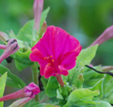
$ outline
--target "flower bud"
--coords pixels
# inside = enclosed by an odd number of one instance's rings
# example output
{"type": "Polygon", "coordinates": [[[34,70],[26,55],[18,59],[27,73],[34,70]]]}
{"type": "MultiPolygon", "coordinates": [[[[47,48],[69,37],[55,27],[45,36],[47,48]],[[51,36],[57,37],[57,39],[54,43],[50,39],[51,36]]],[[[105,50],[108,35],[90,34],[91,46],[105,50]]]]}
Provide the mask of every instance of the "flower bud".
{"type": "Polygon", "coordinates": [[[7,44],[5,50],[1,56],[0,57],[0,63],[6,58],[12,54],[19,50],[19,47],[16,39],[10,39],[7,44]]]}
{"type": "Polygon", "coordinates": [[[99,45],[108,40],[109,39],[113,38],[113,25],[109,27],[95,40],[91,45],[92,46],[93,46],[97,44],[99,44],[99,45]]]}
{"type": "Polygon", "coordinates": [[[43,33],[47,32],[46,31],[47,27],[47,24],[45,20],[42,26],[41,31],[43,33]]]}
{"type": "Polygon", "coordinates": [[[4,45],[0,44],[0,49],[6,49],[6,45],[4,45]]]}
{"type": "Polygon", "coordinates": [[[32,82],[33,83],[31,83],[27,86],[26,86],[22,89],[18,91],[7,95],[0,98],[0,102],[8,100],[20,98],[27,97],[34,98],[36,94],[37,95],[40,91],[40,90],[38,86],[32,82]]]}
{"type": "Polygon", "coordinates": [[[0,32],[0,41],[2,41],[4,43],[9,40],[9,38],[7,34],[3,32],[0,32]]]}
{"type": "Polygon", "coordinates": [[[37,31],[39,31],[40,24],[42,9],[43,11],[43,5],[44,1],[42,0],[35,0],[33,8],[34,10],[34,16],[35,22],[35,26],[34,26],[37,31]]]}

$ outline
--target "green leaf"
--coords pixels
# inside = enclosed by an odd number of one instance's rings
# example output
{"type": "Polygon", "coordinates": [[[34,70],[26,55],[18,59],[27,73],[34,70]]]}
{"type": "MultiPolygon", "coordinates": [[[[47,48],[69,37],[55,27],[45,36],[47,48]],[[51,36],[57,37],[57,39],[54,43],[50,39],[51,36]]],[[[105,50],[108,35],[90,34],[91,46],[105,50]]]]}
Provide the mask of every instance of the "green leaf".
{"type": "MultiPolygon", "coordinates": [[[[103,84],[103,91],[104,95],[103,98],[104,100],[109,102],[109,103],[113,104],[113,87],[112,89],[113,83],[113,77],[108,75],[105,75],[104,81],[103,84]]],[[[113,72],[113,71],[109,71],[112,72],[113,72]]]]}
{"type": "Polygon", "coordinates": [[[31,41],[29,37],[30,35],[32,37],[33,32],[34,20],[30,20],[32,21],[27,22],[20,30],[18,35],[17,38],[23,41],[27,41],[29,44],[31,41]]]}
{"type": "Polygon", "coordinates": [[[19,40],[12,30],[9,32],[10,39],[11,38],[13,38],[17,40],[19,47],[27,50],[29,47],[30,49],[28,42],[20,40],[19,40]]]}
{"type": "Polygon", "coordinates": [[[47,84],[46,91],[45,89],[46,94],[50,97],[53,97],[57,96],[57,89],[59,88],[57,79],[54,77],[50,77],[48,83],[47,84]]]}
{"type": "Polygon", "coordinates": [[[82,50],[80,54],[77,59],[77,66],[78,64],[82,66],[87,65],[89,65],[93,59],[95,57],[98,46],[99,45],[95,45],[95,46],[90,47],[82,50]]]}
{"type": "Polygon", "coordinates": [[[98,95],[99,93],[99,91],[91,91],[88,89],[77,89],[75,90],[70,94],[67,102],[63,107],[70,107],[75,104],[78,105],[82,105],[91,104],[95,104],[97,103],[92,100],[93,97],[98,95]]]}
{"type": "MultiPolygon", "coordinates": [[[[91,87],[96,85],[102,78],[104,78],[105,75],[104,74],[100,74],[88,68],[88,69],[85,70],[83,74],[84,76],[84,80],[85,80],[83,85],[84,85],[85,88],[91,87]]],[[[101,66],[94,66],[93,68],[97,69],[97,70],[101,71],[101,66]]]]}
{"type": "Polygon", "coordinates": [[[50,7],[47,8],[47,9],[42,12],[40,24],[40,28],[41,28],[43,24],[46,19],[48,12],[49,14],[50,7]]]}
{"type": "Polygon", "coordinates": [[[49,104],[47,104],[43,107],[62,107],[60,106],[49,104]]]}
{"type": "Polygon", "coordinates": [[[27,104],[23,107],[44,107],[45,104],[46,106],[46,103],[40,103],[39,105],[39,102],[33,102],[28,105],[27,104]]]}
{"type": "Polygon", "coordinates": [[[95,90],[99,90],[100,94],[97,96],[100,98],[102,98],[104,93],[103,92],[103,82],[104,78],[103,78],[99,80],[98,81],[94,86],[89,89],[93,91],[95,90]]]}
{"type": "Polygon", "coordinates": [[[93,107],[112,107],[109,102],[103,101],[99,102],[101,103],[95,104],[94,105],[93,107]]]}
{"type": "Polygon", "coordinates": [[[28,50],[25,52],[21,52],[20,50],[16,52],[13,56],[13,57],[15,60],[15,62],[17,69],[21,71],[25,68],[32,65],[34,63],[30,61],[29,56],[31,52],[30,48],[29,50],[28,50]]]}
{"type": "Polygon", "coordinates": [[[73,85],[78,88],[82,87],[82,84],[84,80],[83,76],[82,78],[78,78],[82,76],[79,75],[82,75],[83,69],[84,71],[83,67],[79,66],[77,66],[75,67],[69,71],[69,72],[68,76],[64,77],[68,79],[65,81],[69,82],[70,85],[73,85]]]}
{"type": "MultiPolygon", "coordinates": [[[[6,81],[7,77],[7,73],[6,73],[0,77],[0,97],[2,97],[4,92],[6,81]]],[[[0,107],[3,107],[3,102],[0,102],[0,107]]]]}
{"type": "Polygon", "coordinates": [[[43,75],[41,78],[41,81],[45,89],[47,87],[48,79],[46,79],[43,75]]]}
{"type": "MultiPolygon", "coordinates": [[[[30,20],[32,21],[27,22],[20,30],[18,35],[17,38],[23,41],[27,41],[28,43],[32,43],[31,42],[33,35],[33,34],[34,20],[30,20]]],[[[50,9],[49,6],[47,9],[42,12],[40,24],[40,29],[42,27],[43,23],[46,19],[48,13],[50,9]]]]}
{"type": "MultiPolygon", "coordinates": [[[[84,76],[84,78],[86,82],[92,79],[101,78],[103,78],[104,74],[103,75],[96,72],[95,71],[88,68],[88,69],[85,70],[83,74],[84,76]]],[[[98,66],[93,66],[93,68],[95,68],[97,70],[101,71],[101,66],[100,65],[98,66]]]]}
{"type": "Polygon", "coordinates": [[[11,87],[22,88],[26,86],[24,82],[18,77],[11,73],[10,70],[2,65],[0,65],[0,75],[3,75],[6,71],[8,76],[7,80],[6,85],[11,87]]]}
{"type": "Polygon", "coordinates": [[[71,84],[72,84],[78,88],[80,88],[81,87],[82,89],[82,83],[83,85],[84,77],[83,79],[82,75],[86,68],[84,68],[85,66],[83,65],[89,65],[94,57],[96,53],[96,51],[98,47],[98,45],[95,45],[95,46],[84,49],[83,49],[77,59],[76,63],[77,63],[75,67],[69,71],[69,75],[65,77],[63,77],[63,81],[64,80],[70,83],[71,84]]]}

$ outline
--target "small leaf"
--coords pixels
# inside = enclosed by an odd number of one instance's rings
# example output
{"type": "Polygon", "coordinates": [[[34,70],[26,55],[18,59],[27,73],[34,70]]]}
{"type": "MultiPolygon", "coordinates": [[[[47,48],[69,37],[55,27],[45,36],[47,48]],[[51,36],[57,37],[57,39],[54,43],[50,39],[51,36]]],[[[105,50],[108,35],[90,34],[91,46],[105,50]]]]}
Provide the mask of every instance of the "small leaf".
{"type": "Polygon", "coordinates": [[[47,8],[47,9],[42,12],[40,24],[40,28],[41,28],[43,24],[46,19],[48,12],[49,14],[50,7],[47,8]]]}
{"type": "Polygon", "coordinates": [[[24,82],[18,77],[11,73],[10,70],[2,65],[0,65],[0,75],[3,75],[6,71],[8,76],[7,80],[6,85],[11,87],[22,88],[26,86],[24,82]]]}
{"type": "Polygon", "coordinates": [[[95,57],[98,46],[99,45],[95,45],[95,46],[90,47],[82,50],[80,54],[77,59],[77,64],[84,66],[85,65],[89,65],[93,59],[95,57]]]}
{"type": "Polygon", "coordinates": [[[82,81],[79,79],[79,76],[82,75],[82,71],[84,70],[83,67],[79,66],[77,66],[75,67],[69,71],[69,75],[65,77],[69,78],[67,80],[71,86],[72,83],[75,87],[78,87],[76,88],[82,87],[82,83],[83,83],[84,79],[82,79],[82,81]],[[80,82],[81,84],[79,84],[80,82]],[[81,81],[78,81],[79,80],[81,81]]]}
{"type": "Polygon", "coordinates": [[[93,91],[95,90],[99,90],[100,94],[97,96],[100,98],[102,98],[104,93],[103,92],[103,82],[104,78],[103,78],[99,80],[98,81],[94,86],[89,89],[93,91]]]}
{"type": "Polygon", "coordinates": [[[30,20],[32,21],[27,22],[20,30],[18,35],[17,38],[23,41],[27,41],[29,44],[31,41],[29,37],[30,35],[32,37],[33,28],[34,24],[34,20],[30,20]]]}
{"type": "Polygon", "coordinates": [[[45,89],[46,94],[50,97],[53,97],[57,96],[57,89],[59,88],[57,79],[54,77],[50,77],[48,83],[47,84],[46,91],[45,89]]]}
{"type": "Polygon", "coordinates": [[[28,50],[25,52],[21,52],[20,50],[16,52],[13,56],[13,57],[15,60],[15,62],[17,69],[21,71],[25,68],[32,65],[34,63],[30,61],[29,56],[31,52],[30,48],[29,50],[28,50]]]}
{"type": "Polygon", "coordinates": [[[67,102],[63,107],[70,107],[75,104],[78,105],[82,105],[91,104],[95,104],[97,103],[92,100],[93,97],[98,95],[99,93],[99,91],[91,91],[88,89],[77,89],[75,90],[70,94],[67,102]]]}
{"type": "MultiPolygon", "coordinates": [[[[6,73],[0,77],[0,97],[2,97],[4,92],[6,81],[7,77],[7,73],[6,73]]],[[[0,102],[0,107],[3,107],[3,102],[0,102]]]]}

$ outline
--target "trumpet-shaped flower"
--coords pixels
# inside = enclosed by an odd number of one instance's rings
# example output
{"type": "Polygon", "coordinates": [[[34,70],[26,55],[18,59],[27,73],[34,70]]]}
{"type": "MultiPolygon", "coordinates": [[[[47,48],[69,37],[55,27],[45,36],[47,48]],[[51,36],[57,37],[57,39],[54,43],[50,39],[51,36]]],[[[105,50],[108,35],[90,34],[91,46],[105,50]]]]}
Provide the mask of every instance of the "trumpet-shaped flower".
{"type": "Polygon", "coordinates": [[[27,97],[34,98],[36,94],[37,95],[40,91],[40,90],[38,86],[32,82],[33,83],[31,83],[27,86],[26,86],[22,89],[18,91],[7,95],[0,98],[0,102],[8,100],[20,98],[27,97]]]}
{"type": "Polygon", "coordinates": [[[46,31],[44,35],[35,46],[32,47],[32,53],[30,55],[30,60],[35,62],[39,62],[40,66],[40,72],[42,76],[45,76],[45,78],[49,78],[51,76],[56,76],[57,78],[57,75],[61,74],[65,76],[69,75],[68,74],[68,70],[72,69],[76,64],[76,60],[82,48],[78,40],[74,37],[68,34],[67,32],[60,28],[59,27],[49,26],[46,31]]]}

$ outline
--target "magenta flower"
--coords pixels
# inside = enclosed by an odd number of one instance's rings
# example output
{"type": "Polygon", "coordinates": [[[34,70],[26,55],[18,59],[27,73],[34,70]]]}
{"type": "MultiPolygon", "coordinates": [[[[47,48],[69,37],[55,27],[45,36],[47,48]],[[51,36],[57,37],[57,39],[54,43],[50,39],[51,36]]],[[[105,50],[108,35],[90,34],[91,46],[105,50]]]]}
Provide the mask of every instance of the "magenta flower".
{"type": "Polygon", "coordinates": [[[40,90],[38,86],[32,82],[33,83],[31,83],[27,86],[26,86],[22,89],[18,91],[7,95],[0,98],[0,102],[8,100],[20,98],[27,97],[34,98],[36,94],[37,95],[40,91],[40,90]]]}
{"type": "Polygon", "coordinates": [[[78,40],[74,37],[68,34],[67,32],[60,28],[59,27],[49,26],[46,31],[44,35],[34,47],[32,47],[32,53],[30,55],[30,60],[34,62],[39,62],[40,66],[40,70],[41,76],[45,76],[45,78],[49,78],[51,76],[55,76],[59,78],[61,78],[57,76],[63,74],[61,75],[67,76],[68,74],[68,70],[72,69],[76,64],[76,60],[82,48],[78,40]]]}
{"type": "Polygon", "coordinates": [[[44,0],[35,0],[33,7],[34,11],[34,15],[35,23],[35,28],[38,32],[39,30],[40,22],[42,10],[43,10],[43,6],[44,0]]]}

